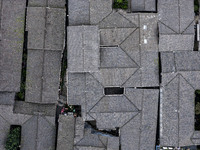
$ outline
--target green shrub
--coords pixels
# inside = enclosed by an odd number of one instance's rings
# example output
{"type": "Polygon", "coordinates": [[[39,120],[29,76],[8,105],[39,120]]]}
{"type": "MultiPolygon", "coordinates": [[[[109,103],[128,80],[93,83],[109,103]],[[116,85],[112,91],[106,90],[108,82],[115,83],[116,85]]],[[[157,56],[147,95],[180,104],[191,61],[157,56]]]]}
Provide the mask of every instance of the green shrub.
{"type": "Polygon", "coordinates": [[[198,14],[199,10],[199,4],[198,0],[194,0],[194,10],[195,14],[198,14]]]}
{"type": "Polygon", "coordinates": [[[198,101],[197,104],[195,106],[195,113],[196,115],[200,115],[200,103],[198,101]]]}
{"type": "Polygon", "coordinates": [[[126,0],[115,0],[114,3],[113,7],[116,8],[124,9],[128,9],[128,1],[126,0]]]}
{"type": "Polygon", "coordinates": [[[5,149],[8,150],[18,150],[20,145],[20,133],[21,135],[20,131],[21,133],[20,129],[21,131],[20,127],[18,127],[11,129],[11,130],[7,138],[6,143],[5,149]]]}

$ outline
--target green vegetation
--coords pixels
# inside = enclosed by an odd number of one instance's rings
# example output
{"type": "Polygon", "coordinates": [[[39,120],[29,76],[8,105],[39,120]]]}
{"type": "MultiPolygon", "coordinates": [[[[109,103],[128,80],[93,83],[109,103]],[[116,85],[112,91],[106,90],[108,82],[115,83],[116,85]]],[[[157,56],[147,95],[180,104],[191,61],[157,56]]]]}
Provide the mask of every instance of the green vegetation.
{"type": "Polygon", "coordinates": [[[198,130],[199,132],[200,128],[200,90],[196,90],[195,93],[195,130],[198,130]]]}
{"type": "Polygon", "coordinates": [[[18,127],[11,128],[11,130],[7,138],[5,149],[8,150],[19,150],[20,144],[21,133],[21,129],[18,125],[18,127]]]}
{"type": "Polygon", "coordinates": [[[21,81],[20,92],[16,93],[16,97],[15,99],[20,101],[24,101],[25,100],[25,96],[26,80],[26,76],[27,60],[27,42],[28,32],[25,32],[24,39],[25,39],[23,45],[23,49],[22,64],[21,79],[21,81]]]}
{"type": "Polygon", "coordinates": [[[27,58],[27,54],[24,53],[23,55],[22,66],[21,79],[21,83],[20,92],[16,93],[16,100],[24,101],[25,99],[25,89],[26,75],[26,66],[27,58]]]}
{"type": "Polygon", "coordinates": [[[196,106],[195,104],[195,113],[196,115],[200,115],[200,102],[197,102],[196,106]]]}
{"type": "Polygon", "coordinates": [[[199,4],[198,0],[194,0],[194,11],[197,16],[199,13],[199,4]]]}
{"type": "Polygon", "coordinates": [[[61,63],[61,67],[60,82],[60,90],[61,88],[60,93],[62,95],[64,95],[64,89],[65,83],[65,79],[67,67],[67,50],[65,49],[63,53],[62,62],[61,63]]]}
{"type": "Polygon", "coordinates": [[[114,3],[113,8],[115,8],[118,9],[116,8],[123,9],[128,9],[128,1],[126,0],[114,0],[114,3]]]}

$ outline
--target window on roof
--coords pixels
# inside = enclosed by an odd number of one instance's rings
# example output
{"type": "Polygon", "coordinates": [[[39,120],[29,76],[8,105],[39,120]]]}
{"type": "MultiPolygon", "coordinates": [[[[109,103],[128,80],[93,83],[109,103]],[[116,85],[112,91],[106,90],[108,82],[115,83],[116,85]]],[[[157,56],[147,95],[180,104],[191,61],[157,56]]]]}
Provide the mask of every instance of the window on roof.
{"type": "Polygon", "coordinates": [[[195,93],[195,130],[200,131],[200,90],[196,90],[195,93]]]}
{"type": "Polygon", "coordinates": [[[119,95],[124,94],[124,88],[118,87],[108,87],[104,88],[104,91],[105,95],[119,95]]]}

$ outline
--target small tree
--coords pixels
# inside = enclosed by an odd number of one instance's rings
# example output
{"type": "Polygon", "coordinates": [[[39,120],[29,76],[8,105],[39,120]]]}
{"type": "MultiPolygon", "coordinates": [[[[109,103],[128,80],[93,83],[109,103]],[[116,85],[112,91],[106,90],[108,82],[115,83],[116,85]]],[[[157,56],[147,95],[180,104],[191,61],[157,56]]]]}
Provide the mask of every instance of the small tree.
{"type": "Polygon", "coordinates": [[[8,150],[18,150],[20,146],[20,133],[21,135],[20,131],[21,133],[20,129],[21,131],[20,127],[16,127],[12,129],[11,130],[7,138],[6,143],[5,149],[8,150]]]}

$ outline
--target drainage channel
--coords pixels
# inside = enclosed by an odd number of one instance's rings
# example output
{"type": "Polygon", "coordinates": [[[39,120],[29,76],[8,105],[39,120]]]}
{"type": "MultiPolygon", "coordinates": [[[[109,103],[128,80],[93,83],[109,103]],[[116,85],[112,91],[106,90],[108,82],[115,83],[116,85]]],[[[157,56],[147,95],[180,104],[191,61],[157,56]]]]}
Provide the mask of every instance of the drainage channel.
{"type": "Polygon", "coordinates": [[[25,101],[25,93],[26,79],[27,63],[27,53],[28,55],[27,50],[28,36],[28,32],[26,30],[26,26],[27,14],[28,0],[26,0],[25,16],[24,27],[24,40],[23,47],[22,62],[21,76],[20,91],[21,92],[16,93],[15,98],[15,100],[21,101],[25,101]]]}
{"type": "Polygon", "coordinates": [[[157,150],[157,146],[161,145],[160,144],[160,138],[162,127],[162,90],[161,86],[162,80],[162,66],[161,61],[162,63],[161,58],[161,54],[159,51],[158,55],[159,63],[159,88],[158,86],[159,92],[158,104],[157,119],[157,123],[156,136],[156,140],[155,145],[157,150]]]}

